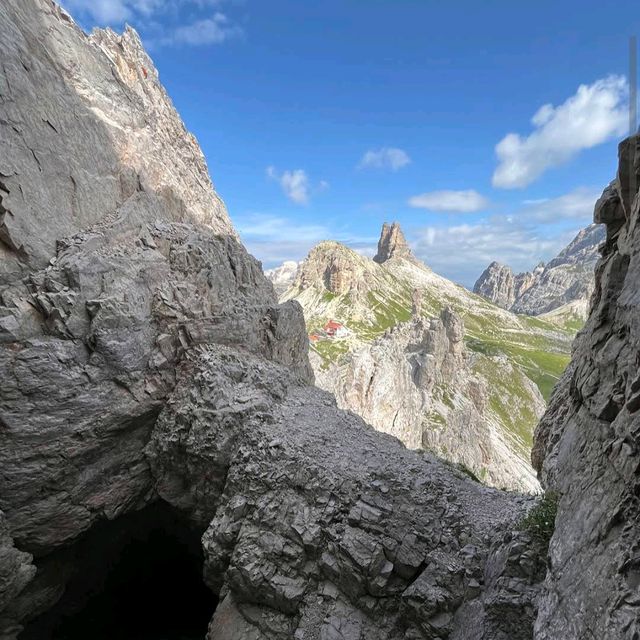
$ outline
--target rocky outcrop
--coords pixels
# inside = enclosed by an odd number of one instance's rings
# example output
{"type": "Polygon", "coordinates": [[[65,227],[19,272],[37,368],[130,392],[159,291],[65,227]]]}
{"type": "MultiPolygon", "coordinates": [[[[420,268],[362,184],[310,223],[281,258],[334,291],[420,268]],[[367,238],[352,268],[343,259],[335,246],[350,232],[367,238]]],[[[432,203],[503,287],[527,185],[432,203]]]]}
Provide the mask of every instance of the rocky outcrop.
{"type": "MultiPolygon", "coordinates": [[[[83,574],[91,593],[92,566],[103,550],[87,543],[105,520],[119,522],[160,502],[172,504],[197,533],[204,528],[205,581],[223,600],[211,623],[208,637],[268,640],[289,638],[511,640],[529,637],[542,565],[520,552],[537,544],[518,524],[535,500],[484,487],[429,454],[407,450],[394,438],[376,432],[355,415],[339,411],[330,395],[311,386],[307,336],[297,303],[277,304],[273,288],[239,242],[209,181],[199,148],[181,127],[134,32],[85,35],[49,0],[6,0],[0,8],[2,144],[2,211],[3,265],[0,298],[0,637],[14,639],[24,623],[58,603],[74,574],[83,574]]],[[[459,344],[454,322],[447,339],[459,344]]]]}
{"type": "Polygon", "coordinates": [[[515,284],[514,275],[510,267],[506,266],[494,261],[489,265],[476,282],[473,288],[473,292],[484,297],[499,306],[505,309],[509,309],[513,304],[515,300],[515,284]]]}
{"type": "Polygon", "coordinates": [[[206,555],[205,578],[213,590],[225,594],[209,628],[209,638],[329,638],[387,640],[410,638],[509,639],[529,637],[536,587],[544,572],[536,554],[537,543],[525,532],[514,532],[514,526],[528,500],[487,488],[448,468],[429,454],[406,450],[396,439],[375,432],[354,415],[338,411],[329,393],[299,386],[281,366],[211,345],[192,352],[184,363],[174,398],[161,413],[148,450],[161,496],[182,508],[192,509],[210,524],[202,539],[206,555]],[[521,552],[531,545],[532,557],[521,552]]]}
{"type": "MultiPolygon", "coordinates": [[[[473,291],[498,305],[515,313],[531,315],[539,315],[551,312],[566,305],[573,305],[575,309],[588,308],[588,302],[593,291],[594,270],[599,254],[599,248],[604,239],[604,227],[600,224],[593,224],[579,232],[569,245],[560,252],[558,256],[545,265],[541,263],[533,271],[518,274],[514,277],[510,268],[495,262],[491,263],[476,282],[473,291]]],[[[586,313],[580,316],[582,320],[586,319],[586,313]]]]}
{"type": "Polygon", "coordinates": [[[558,493],[559,501],[555,530],[550,546],[550,563],[536,627],[535,640],[602,638],[614,640],[627,640],[640,636],[640,600],[638,590],[640,583],[640,525],[638,499],[640,484],[638,447],[640,440],[640,381],[638,374],[640,339],[638,285],[640,278],[640,196],[640,138],[636,136],[621,142],[619,149],[620,165],[617,180],[605,190],[595,209],[595,222],[606,224],[606,238],[596,270],[595,289],[588,321],[576,341],[571,365],[556,388],[549,407],[537,430],[533,459],[546,490],[558,493]]]}
{"type": "Polygon", "coordinates": [[[331,294],[339,295],[349,292],[359,295],[366,294],[369,289],[368,277],[364,277],[369,270],[365,259],[357,261],[351,260],[351,252],[338,242],[327,241],[321,243],[312,249],[306,259],[302,262],[297,271],[293,287],[306,288],[317,282],[322,282],[327,291],[331,294]]]}
{"type": "MultiPolygon", "coordinates": [[[[528,450],[525,444],[510,437],[491,410],[487,379],[474,371],[474,355],[463,346],[464,326],[460,317],[449,308],[445,308],[437,319],[414,318],[410,322],[398,324],[372,343],[363,345],[343,357],[333,366],[323,367],[316,354],[312,359],[318,384],[334,394],[340,407],[355,412],[380,431],[394,435],[409,447],[431,450],[455,463],[462,464],[490,485],[534,492],[540,489],[528,459],[528,450]]],[[[493,364],[512,379],[517,378],[527,393],[523,398],[515,394],[504,401],[514,414],[533,408],[539,417],[545,409],[545,403],[535,385],[503,359],[497,358],[493,364]]]]}
{"type": "Polygon", "coordinates": [[[278,296],[280,296],[291,287],[295,280],[300,263],[293,261],[285,261],[281,266],[271,269],[265,270],[264,275],[271,281],[278,296]]]}
{"type": "Polygon", "coordinates": [[[202,153],[193,136],[187,132],[158,79],[157,72],[132,28],[120,36],[108,30],[86,36],[56,4],[32,1],[3,3],[0,55],[3,61],[0,113],[0,283],[12,281],[16,277],[44,267],[56,252],[56,240],[104,220],[140,189],[154,192],[163,202],[166,214],[175,222],[190,221],[209,226],[215,232],[235,236],[223,203],[213,189],[202,153]],[[43,40],[44,25],[52,29],[43,40]],[[55,62],[48,65],[46,55],[55,62]]]}
{"type": "Polygon", "coordinates": [[[376,262],[383,263],[393,258],[412,258],[412,254],[407,242],[398,222],[393,222],[390,226],[386,221],[383,225],[381,235],[378,242],[377,252],[373,259],[376,262]]]}

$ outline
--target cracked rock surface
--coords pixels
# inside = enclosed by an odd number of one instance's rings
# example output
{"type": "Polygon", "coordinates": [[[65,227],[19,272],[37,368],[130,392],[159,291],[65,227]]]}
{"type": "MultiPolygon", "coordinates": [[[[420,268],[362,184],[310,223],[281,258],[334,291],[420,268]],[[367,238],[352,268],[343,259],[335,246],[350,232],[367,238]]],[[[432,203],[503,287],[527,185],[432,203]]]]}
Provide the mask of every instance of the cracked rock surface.
{"type": "Polygon", "coordinates": [[[554,640],[561,638],[580,640],[631,640],[640,636],[640,524],[638,498],[640,487],[639,445],[640,441],[640,300],[638,286],[640,279],[640,197],[640,138],[636,136],[621,142],[619,149],[620,164],[617,178],[604,192],[595,209],[595,222],[606,224],[606,239],[596,271],[595,291],[588,322],[576,341],[571,365],[556,388],[548,409],[537,430],[533,458],[545,487],[558,493],[559,505],[555,532],[550,544],[550,566],[540,604],[540,612],[536,626],[536,640],[554,640]]]}
{"type": "MultiPolygon", "coordinates": [[[[258,263],[239,243],[223,205],[213,189],[198,146],[179,121],[135,32],[85,34],[50,0],[5,0],[0,7],[0,145],[0,265],[0,638],[15,638],[25,621],[56,604],[70,576],[75,542],[102,519],[113,520],[163,499],[181,511],[195,527],[204,528],[204,579],[223,600],[209,626],[210,639],[379,639],[524,640],[530,638],[545,566],[541,547],[519,524],[536,499],[485,487],[431,455],[408,450],[393,437],[376,432],[355,415],[338,409],[331,395],[314,387],[301,308],[294,302],[279,305],[258,263]]],[[[627,615],[629,598],[616,615],[627,615]]]]}

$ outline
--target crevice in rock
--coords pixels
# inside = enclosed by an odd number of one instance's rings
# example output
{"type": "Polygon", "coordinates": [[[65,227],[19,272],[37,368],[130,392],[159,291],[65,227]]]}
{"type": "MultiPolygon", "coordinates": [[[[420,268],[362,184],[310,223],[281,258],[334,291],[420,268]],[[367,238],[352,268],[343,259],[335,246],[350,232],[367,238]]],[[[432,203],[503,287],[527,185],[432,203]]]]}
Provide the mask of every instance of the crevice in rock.
{"type": "Polygon", "coordinates": [[[52,608],[26,624],[19,640],[86,640],[104,640],[116,638],[120,640],[187,640],[204,638],[218,602],[217,596],[209,590],[202,579],[203,557],[200,531],[182,514],[163,502],[157,502],[137,512],[128,514],[111,521],[101,521],[72,545],[38,560],[38,572],[43,581],[54,581],[67,573],[64,594],[52,608]]]}

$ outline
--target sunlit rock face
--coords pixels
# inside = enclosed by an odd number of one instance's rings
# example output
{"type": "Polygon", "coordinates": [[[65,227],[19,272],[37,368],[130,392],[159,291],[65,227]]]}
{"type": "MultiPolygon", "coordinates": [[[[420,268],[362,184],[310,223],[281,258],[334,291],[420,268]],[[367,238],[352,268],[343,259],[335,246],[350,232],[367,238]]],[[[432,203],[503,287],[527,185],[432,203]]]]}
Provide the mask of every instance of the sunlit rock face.
{"type": "Polygon", "coordinates": [[[476,282],[473,289],[474,293],[482,296],[503,308],[508,309],[512,306],[515,300],[515,279],[511,268],[494,261],[487,268],[476,282]]]}
{"type": "Polygon", "coordinates": [[[640,140],[637,136],[623,141],[619,148],[620,165],[617,178],[604,192],[595,209],[595,222],[606,224],[606,239],[596,271],[595,287],[589,319],[577,339],[572,363],[555,391],[549,407],[537,430],[533,458],[546,488],[558,493],[560,500],[555,532],[550,545],[550,566],[541,600],[535,635],[537,640],[600,638],[627,640],[640,635],[640,600],[638,593],[640,570],[640,512],[637,499],[640,483],[638,445],[640,441],[640,379],[638,375],[640,344],[640,300],[638,293],[640,278],[640,233],[639,228],[640,140]]]}

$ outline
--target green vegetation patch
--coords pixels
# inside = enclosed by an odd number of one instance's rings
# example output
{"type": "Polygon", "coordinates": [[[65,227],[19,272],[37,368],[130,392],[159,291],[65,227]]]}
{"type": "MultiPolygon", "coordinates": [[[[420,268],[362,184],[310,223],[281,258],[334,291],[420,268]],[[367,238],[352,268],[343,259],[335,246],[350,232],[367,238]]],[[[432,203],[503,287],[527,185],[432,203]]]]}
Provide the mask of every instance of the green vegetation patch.
{"type": "Polygon", "coordinates": [[[558,505],[558,493],[551,491],[547,491],[521,522],[518,528],[529,533],[535,539],[541,543],[546,553],[555,527],[555,522],[558,505]]]}

